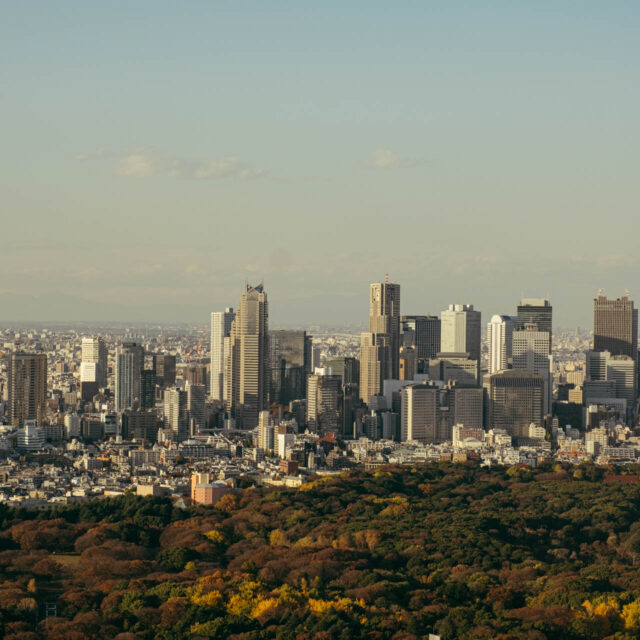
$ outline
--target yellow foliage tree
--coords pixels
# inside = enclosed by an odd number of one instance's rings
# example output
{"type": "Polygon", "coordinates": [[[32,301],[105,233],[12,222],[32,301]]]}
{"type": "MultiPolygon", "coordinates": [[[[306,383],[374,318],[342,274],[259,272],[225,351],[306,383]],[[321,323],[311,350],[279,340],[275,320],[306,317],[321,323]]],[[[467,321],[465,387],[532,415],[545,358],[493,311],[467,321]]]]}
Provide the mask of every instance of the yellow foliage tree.
{"type": "Polygon", "coordinates": [[[217,544],[222,544],[225,542],[225,538],[223,534],[219,531],[214,529],[214,530],[209,531],[204,534],[206,538],[213,542],[217,544]]]}
{"type": "Polygon", "coordinates": [[[622,617],[624,621],[625,629],[628,629],[636,631],[640,630],[640,601],[637,600],[624,606],[622,612],[622,617]]]}

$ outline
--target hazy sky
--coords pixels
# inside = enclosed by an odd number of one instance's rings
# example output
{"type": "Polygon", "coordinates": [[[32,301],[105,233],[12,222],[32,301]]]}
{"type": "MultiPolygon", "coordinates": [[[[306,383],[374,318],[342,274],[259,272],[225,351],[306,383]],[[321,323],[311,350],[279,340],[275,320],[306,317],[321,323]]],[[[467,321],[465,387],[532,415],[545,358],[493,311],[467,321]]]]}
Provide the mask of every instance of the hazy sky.
{"type": "Polygon", "coordinates": [[[435,313],[451,302],[473,302],[487,321],[493,313],[514,313],[519,296],[551,296],[557,326],[591,326],[593,298],[600,286],[613,298],[628,288],[639,303],[640,2],[483,2],[267,1],[245,2],[80,1],[4,2],[0,3],[0,320],[35,319],[207,320],[207,312],[237,305],[245,278],[265,281],[273,325],[364,321],[368,312],[368,284],[389,275],[402,285],[402,313],[435,313]]]}

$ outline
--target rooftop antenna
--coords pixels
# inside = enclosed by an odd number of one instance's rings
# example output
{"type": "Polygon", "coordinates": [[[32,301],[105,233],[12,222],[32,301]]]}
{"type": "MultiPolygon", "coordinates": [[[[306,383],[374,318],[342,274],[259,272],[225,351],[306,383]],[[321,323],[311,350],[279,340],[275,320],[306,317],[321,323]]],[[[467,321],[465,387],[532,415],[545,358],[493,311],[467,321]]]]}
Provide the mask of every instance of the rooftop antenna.
{"type": "Polygon", "coordinates": [[[630,294],[630,292],[626,287],[625,292],[625,297],[628,298],[630,294]]]}
{"type": "Polygon", "coordinates": [[[387,272],[385,275],[385,284],[388,284],[389,282],[389,276],[387,272]]]}

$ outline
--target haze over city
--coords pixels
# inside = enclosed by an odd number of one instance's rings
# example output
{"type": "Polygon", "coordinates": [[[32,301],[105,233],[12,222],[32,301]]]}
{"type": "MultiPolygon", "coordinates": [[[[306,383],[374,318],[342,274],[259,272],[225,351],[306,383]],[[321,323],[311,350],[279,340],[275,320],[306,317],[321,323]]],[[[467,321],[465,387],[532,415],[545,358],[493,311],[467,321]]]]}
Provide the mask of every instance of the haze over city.
{"type": "Polygon", "coordinates": [[[615,298],[627,288],[637,297],[638,115],[638,3],[552,2],[520,3],[382,3],[192,2],[186,7],[164,2],[36,2],[4,4],[0,24],[0,55],[4,61],[0,94],[0,173],[3,243],[0,285],[0,321],[46,320],[207,321],[209,310],[235,304],[245,280],[264,281],[270,292],[273,326],[361,322],[366,315],[366,286],[388,274],[403,285],[403,309],[410,313],[437,313],[452,302],[471,302],[488,318],[495,313],[511,313],[521,296],[547,296],[553,301],[556,326],[592,326],[592,300],[600,287],[615,298]]]}

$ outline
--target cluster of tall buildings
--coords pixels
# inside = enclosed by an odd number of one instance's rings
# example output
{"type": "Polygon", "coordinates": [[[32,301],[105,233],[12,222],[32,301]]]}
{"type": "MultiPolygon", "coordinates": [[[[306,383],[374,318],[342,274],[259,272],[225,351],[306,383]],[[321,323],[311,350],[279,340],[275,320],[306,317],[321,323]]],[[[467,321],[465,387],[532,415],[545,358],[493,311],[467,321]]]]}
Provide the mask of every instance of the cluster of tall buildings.
{"type": "MultiPolygon", "coordinates": [[[[238,306],[211,314],[209,369],[201,361],[185,368],[180,382],[176,382],[176,355],[148,354],[140,340],[126,340],[117,346],[113,363],[113,409],[125,433],[149,435],[159,424],[152,418],[156,410],[163,412],[163,426],[182,441],[210,424],[249,431],[273,423],[265,418],[265,410],[280,423],[323,435],[334,431],[345,437],[389,438],[434,443],[450,441],[455,429],[503,429],[512,436],[526,438],[533,428],[546,426],[555,412],[603,406],[633,420],[636,416],[638,389],[637,311],[628,295],[612,301],[600,293],[594,301],[594,336],[592,348],[586,355],[584,382],[571,390],[569,401],[554,393],[553,358],[553,310],[548,298],[523,298],[513,315],[493,315],[486,327],[486,361],[483,357],[482,315],[472,304],[451,304],[438,315],[401,315],[401,286],[386,279],[369,286],[369,329],[361,334],[359,357],[330,357],[320,364],[307,331],[270,329],[268,297],[263,285],[245,285],[238,306]]],[[[8,414],[11,423],[20,427],[32,419],[41,424],[47,415],[47,355],[16,352],[9,357],[8,414]]],[[[89,400],[108,385],[108,352],[102,337],[88,337],[81,340],[80,393],[82,400],[89,400]]]]}

